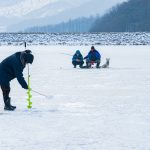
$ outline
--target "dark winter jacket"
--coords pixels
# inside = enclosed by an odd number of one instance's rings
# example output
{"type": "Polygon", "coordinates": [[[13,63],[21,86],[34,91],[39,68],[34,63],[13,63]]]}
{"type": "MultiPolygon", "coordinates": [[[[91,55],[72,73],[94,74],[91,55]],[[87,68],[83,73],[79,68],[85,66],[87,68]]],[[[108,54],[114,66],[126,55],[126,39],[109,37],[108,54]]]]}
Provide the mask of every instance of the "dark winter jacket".
{"type": "Polygon", "coordinates": [[[14,79],[15,78],[17,78],[18,81],[22,87],[22,88],[27,89],[28,89],[28,86],[23,76],[23,70],[25,67],[22,62],[21,59],[21,52],[18,52],[8,57],[0,63],[0,85],[8,85],[10,81],[14,79]]]}
{"type": "Polygon", "coordinates": [[[86,57],[84,57],[84,59],[88,59],[92,61],[100,60],[101,59],[101,55],[100,54],[97,50],[92,50],[94,51],[90,51],[86,57]]]}
{"type": "Polygon", "coordinates": [[[78,59],[82,62],[83,61],[83,57],[79,50],[77,50],[72,59],[72,61],[76,61],[78,59]]]}

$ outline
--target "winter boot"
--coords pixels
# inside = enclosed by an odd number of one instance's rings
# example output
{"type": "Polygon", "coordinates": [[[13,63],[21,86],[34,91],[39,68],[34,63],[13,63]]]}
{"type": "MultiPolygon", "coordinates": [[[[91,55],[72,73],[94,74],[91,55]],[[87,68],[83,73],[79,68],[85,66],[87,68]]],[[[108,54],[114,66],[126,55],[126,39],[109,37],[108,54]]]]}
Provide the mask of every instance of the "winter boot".
{"type": "Polygon", "coordinates": [[[80,68],[84,68],[83,67],[82,63],[81,65],[79,65],[80,68]]]}
{"type": "Polygon", "coordinates": [[[9,97],[6,101],[5,99],[5,105],[4,110],[13,111],[16,109],[16,106],[12,106],[10,103],[10,99],[9,97]]]}
{"type": "Polygon", "coordinates": [[[91,68],[91,63],[87,62],[86,64],[87,68],[91,68]]]}
{"type": "Polygon", "coordinates": [[[100,68],[100,63],[98,62],[96,66],[96,68],[100,68]]]}

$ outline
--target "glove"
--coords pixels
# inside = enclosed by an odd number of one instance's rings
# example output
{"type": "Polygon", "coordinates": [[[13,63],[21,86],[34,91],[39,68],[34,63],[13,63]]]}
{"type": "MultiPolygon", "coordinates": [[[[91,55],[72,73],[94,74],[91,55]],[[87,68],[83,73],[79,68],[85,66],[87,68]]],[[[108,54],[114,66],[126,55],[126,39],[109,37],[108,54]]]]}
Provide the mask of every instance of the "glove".
{"type": "Polygon", "coordinates": [[[28,90],[28,87],[22,87],[26,90],[28,90]]]}

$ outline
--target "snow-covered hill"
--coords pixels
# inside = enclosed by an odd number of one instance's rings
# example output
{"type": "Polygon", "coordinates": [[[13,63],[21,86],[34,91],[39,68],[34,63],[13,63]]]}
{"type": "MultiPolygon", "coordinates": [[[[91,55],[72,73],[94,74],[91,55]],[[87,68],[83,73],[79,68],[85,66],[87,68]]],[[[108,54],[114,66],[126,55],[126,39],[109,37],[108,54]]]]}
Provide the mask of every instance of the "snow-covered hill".
{"type": "Polygon", "coordinates": [[[31,12],[41,8],[48,4],[53,3],[56,1],[59,1],[57,0],[24,0],[22,1],[16,1],[16,3],[14,3],[14,4],[3,7],[1,7],[0,12],[0,16],[13,16],[11,17],[15,16],[20,17],[25,15],[31,12]]]}
{"type": "Polygon", "coordinates": [[[23,0],[21,1],[17,0],[13,2],[12,0],[9,0],[10,3],[6,2],[3,1],[2,5],[0,5],[0,20],[2,16],[6,21],[2,24],[4,25],[8,24],[8,30],[11,31],[17,31],[22,29],[28,27],[36,25],[42,25],[58,23],[58,22],[65,21],[71,18],[73,19],[78,17],[94,15],[98,14],[102,15],[106,10],[119,2],[126,1],[124,0],[115,0],[112,2],[109,0],[102,1],[96,0],[78,0],[74,1],[66,0],[23,0]],[[14,22],[8,21],[12,18],[16,21],[14,22]]]}

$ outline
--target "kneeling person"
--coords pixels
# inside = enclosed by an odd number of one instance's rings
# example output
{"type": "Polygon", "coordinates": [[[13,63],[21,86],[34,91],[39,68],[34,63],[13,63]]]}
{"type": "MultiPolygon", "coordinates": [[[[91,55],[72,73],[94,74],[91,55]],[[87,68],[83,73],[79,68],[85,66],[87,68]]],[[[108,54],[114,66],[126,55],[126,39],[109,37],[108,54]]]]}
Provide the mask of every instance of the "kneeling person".
{"type": "Polygon", "coordinates": [[[75,69],[77,65],[79,65],[81,69],[84,63],[83,58],[83,57],[80,51],[78,50],[77,50],[72,59],[72,63],[74,66],[75,69]]]}
{"type": "Polygon", "coordinates": [[[95,46],[92,46],[90,51],[86,57],[83,58],[87,60],[86,61],[87,68],[90,68],[92,64],[96,63],[96,65],[97,63],[96,68],[99,68],[100,67],[101,57],[100,53],[93,47],[95,46]]]}

